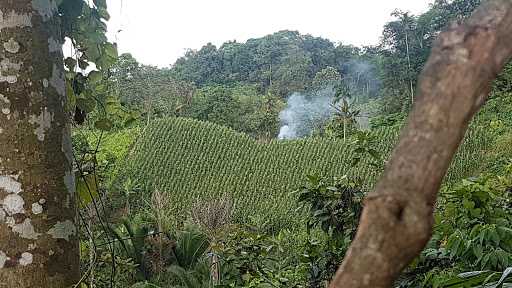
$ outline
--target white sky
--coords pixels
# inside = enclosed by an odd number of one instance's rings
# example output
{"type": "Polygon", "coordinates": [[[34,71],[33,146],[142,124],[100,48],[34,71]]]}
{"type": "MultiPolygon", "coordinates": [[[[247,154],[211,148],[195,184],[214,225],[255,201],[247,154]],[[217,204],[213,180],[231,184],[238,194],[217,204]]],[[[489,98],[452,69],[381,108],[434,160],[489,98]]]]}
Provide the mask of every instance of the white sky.
{"type": "Polygon", "coordinates": [[[398,9],[416,14],[426,11],[431,0],[251,0],[107,0],[111,16],[109,31],[111,41],[117,41],[120,53],[129,52],[141,63],[163,67],[171,64],[184,53],[187,48],[198,49],[209,41],[218,46],[224,42],[231,40],[242,42],[250,38],[256,38],[284,29],[297,30],[301,33],[324,37],[332,41],[359,46],[376,44],[381,34],[383,25],[393,17],[389,16],[393,10],[398,9]]]}

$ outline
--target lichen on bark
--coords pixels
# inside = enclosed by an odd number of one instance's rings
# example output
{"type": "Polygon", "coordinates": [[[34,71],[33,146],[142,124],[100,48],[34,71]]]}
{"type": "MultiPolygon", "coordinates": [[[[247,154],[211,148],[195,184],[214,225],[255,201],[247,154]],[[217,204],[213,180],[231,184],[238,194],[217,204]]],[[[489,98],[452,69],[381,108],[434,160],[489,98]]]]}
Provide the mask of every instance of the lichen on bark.
{"type": "Polygon", "coordinates": [[[69,287],[77,282],[79,277],[79,257],[78,242],[74,223],[75,205],[66,205],[71,196],[70,182],[74,184],[71,159],[67,153],[70,136],[68,117],[65,108],[64,70],[59,19],[56,15],[56,2],[52,0],[1,0],[0,5],[0,134],[0,232],[0,283],[9,287],[45,287],[54,288],[69,287]]]}

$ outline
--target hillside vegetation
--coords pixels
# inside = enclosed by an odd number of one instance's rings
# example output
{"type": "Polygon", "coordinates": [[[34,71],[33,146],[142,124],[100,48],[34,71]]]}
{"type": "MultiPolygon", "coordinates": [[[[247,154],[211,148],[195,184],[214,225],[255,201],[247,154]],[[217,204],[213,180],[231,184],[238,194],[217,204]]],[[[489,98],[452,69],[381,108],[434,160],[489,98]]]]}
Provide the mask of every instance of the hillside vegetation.
{"type": "MultiPolygon", "coordinates": [[[[235,208],[235,218],[239,221],[244,221],[253,215],[282,224],[293,220],[297,204],[291,192],[299,188],[309,174],[318,174],[326,177],[357,176],[361,178],[363,186],[367,191],[373,185],[381,169],[368,164],[369,158],[352,168],[353,157],[357,157],[357,148],[352,140],[317,138],[310,138],[288,141],[273,140],[269,142],[259,142],[246,135],[212,123],[184,118],[172,118],[153,122],[139,138],[127,160],[127,169],[122,172],[122,181],[133,180],[144,185],[147,193],[156,190],[170,194],[170,201],[174,216],[184,221],[189,215],[191,205],[200,199],[217,199],[227,195],[234,200],[235,208]]],[[[480,129],[473,129],[459,153],[447,179],[453,179],[471,175],[478,163],[480,154],[486,144],[484,135],[480,129]]],[[[399,127],[386,127],[369,132],[373,139],[377,139],[374,149],[381,152],[386,158],[398,137],[399,127]]]]}
{"type": "MultiPolygon", "coordinates": [[[[383,170],[413,105],[426,103],[416,84],[438,34],[453,20],[463,22],[482,1],[478,0],[436,0],[419,16],[397,9],[392,15],[392,20],[384,25],[381,40],[375,46],[357,47],[297,31],[285,30],[243,42],[230,41],[218,46],[208,43],[208,35],[202,48],[188,51],[170,67],[154,67],[140,63],[130,54],[120,55],[110,68],[85,75],[81,70],[68,80],[76,99],[73,145],[77,163],[77,194],[79,199],[81,271],[89,271],[87,287],[265,287],[326,288],[355,236],[365,201],[383,170]]],[[[501,280],[512,281],[512,172],[512,63],[509,63],[495,81],[488,101],[472,122],[440,188],[434,209],[434,224],[431,240],[412,265],[408,266],[393,287],[498,287],[501,280]]],[[[427,156],[430,167],[436,167],[447,147],[427,156]]],[[[68,58],[65,62],[71,72],[80,62],[68,58]]],[[[431,149],[418,137],[413,140],[425,151],[431,149]]],[[[436,170],[418,172],[428,180],[436,170]]],[[[418,179],[395,175],[406,184],[418,179]]],[[[404,166],[413,168],[417,163],[410,159],[404,166]]],[[[433,181],[415,182],[423,188],[433,181]]],[[[409,190],[405,198],[408,202],[415,194],[409,190]]],[[[428,140],[444,141],[430,135],[428,140]]],[[[382,264],[377,269],[388,271],[382,264]]]]}

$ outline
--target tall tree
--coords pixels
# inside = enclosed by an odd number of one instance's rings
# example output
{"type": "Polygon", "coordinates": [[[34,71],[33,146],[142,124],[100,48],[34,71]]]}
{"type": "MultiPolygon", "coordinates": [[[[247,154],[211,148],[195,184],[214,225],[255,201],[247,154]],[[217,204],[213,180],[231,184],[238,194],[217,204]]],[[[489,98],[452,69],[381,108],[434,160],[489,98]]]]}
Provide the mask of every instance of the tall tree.
{"type": "Polygon", "coordinates": [[[69,287],[79,280],[79,250],[75,225],[74,186],[74,176],[72,169],[70,130],[66,108],[66,95],[62,49],[63,38],[59,30],[60,24],[56,2],[52,0],[1,0],[0,5],[0,168],[0,270],[1,287],[69,287]]]}
{"type": "Polygon", "coordinates": [[[417,97],[407,125],[382,177],[372,194],[367,197],[357,233],[344,261],[330,287],[367,287],[377,288],[392,287],[393,283],[400,273],[421,251],[431,237],[433,222],[433,212],[439,188],[456,150],[460,143],[471,119],[484,102],[491,89],[492,82],[512,56],[512,2],[508,0],[488,1],[472,15],[466,24],[452,26],[440,35],[433,48],[432,53],[420,77],[417,97]]]}
{"type": "MultiPolygon", "coordinates": [[[[393,16],[397,16],[402,24],[403,31],[405,43],[406,53],[407,65],[409,72],[409,74],[411,74],[412,69],[411,62],[411,49],[409,37],[410,32],[413,28],[414,20],[410,17],[408,13],[401,13],[397,11],[395,15],[393,16]]],[[[409,79],[409,86],[410,96],[411,102],[414,102],[414,90],[412,77],[410,76],[409,79]]]]}
{"type": "Polygon", "coordinates": [[[340,73],[334,68],[332,67],[328,67],[323,69],[316,73],[315,77],[313,78],[312,85],[311,85],[313,89],[320,89],[328,87],[334,87],[339,84],[340,80],[341,82],[341,77],[340,73]]]}

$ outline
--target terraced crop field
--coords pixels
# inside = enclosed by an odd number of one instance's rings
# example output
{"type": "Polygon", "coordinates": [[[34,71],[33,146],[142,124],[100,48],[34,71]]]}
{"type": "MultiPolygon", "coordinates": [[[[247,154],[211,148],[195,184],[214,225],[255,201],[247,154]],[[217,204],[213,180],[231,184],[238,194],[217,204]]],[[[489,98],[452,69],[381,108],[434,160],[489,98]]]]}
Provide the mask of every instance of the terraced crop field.
{"type": "MultiPolygon", "coordinates": [[[[350,169],[353,148],[348,141],[315,138],[287,141],[274,140],[267,143],[259,142],[246,135],[215,124],[184,118],[174,118],[157,121],[150,125],[135,144],[126,162],[131,164],[121,172],[121,179],[131,178],[143,184],[147,193],[155,189],[168,193],[170,198],[170,208],[175,217],[183,219],[187,217],[194,202],[217,198],[227,195],[234,201],[234,214],[236,221],[245,221],[248,217],[255,216],[283,224],[297,216],[295,197],[290,193],[304,184],[306,174],[315,173],[330,177],[355,174],[363,178],[366,188],[370,188],[375,182],[380,172],[370,165],[364,165],[365,161],[355,169],[350,169]]],[[[388,155],[396,140],[399,132],[396,127],[373,131],[379,140],[376,149],[388,155]]],[[[483,140],[478,142],[466,141],[461,150],[461,157],[466,158],[483,145],[483,140]]],[[[456,164],[448,179],[467,172],[468,167],[462,166],[464,162],[456,159],[456,164]]]]}

